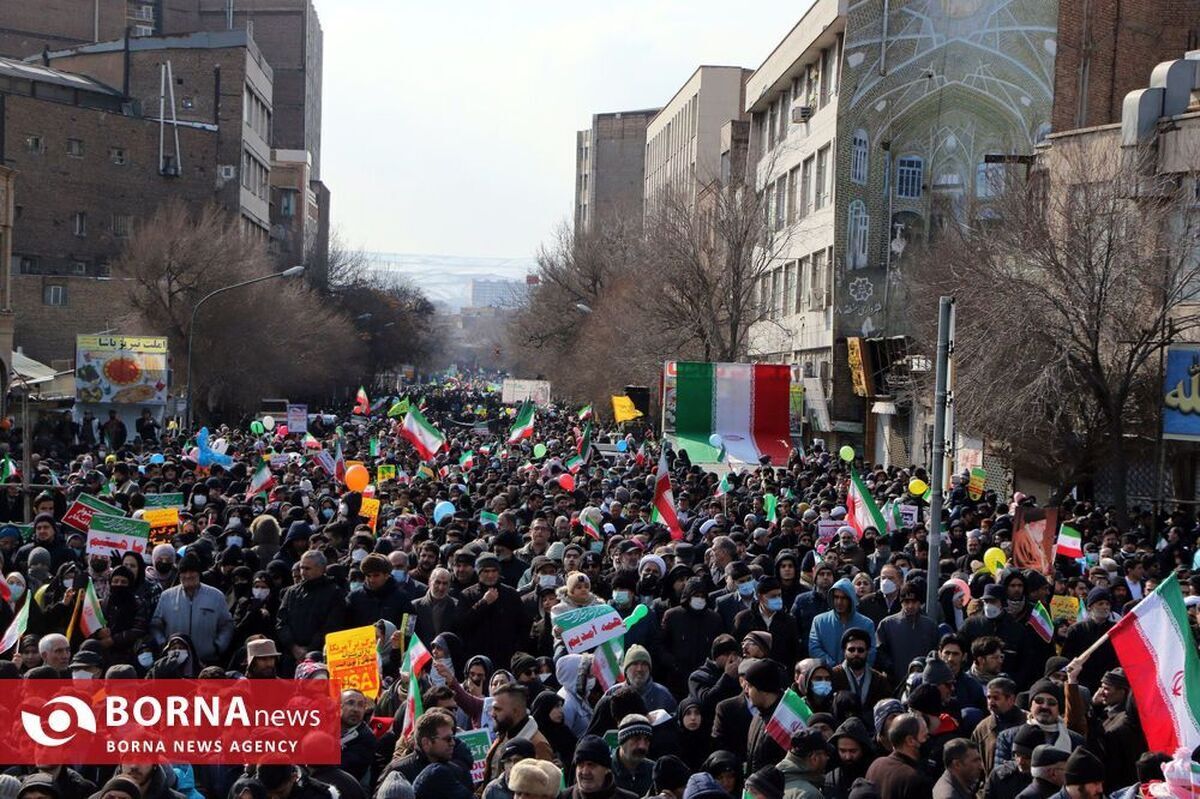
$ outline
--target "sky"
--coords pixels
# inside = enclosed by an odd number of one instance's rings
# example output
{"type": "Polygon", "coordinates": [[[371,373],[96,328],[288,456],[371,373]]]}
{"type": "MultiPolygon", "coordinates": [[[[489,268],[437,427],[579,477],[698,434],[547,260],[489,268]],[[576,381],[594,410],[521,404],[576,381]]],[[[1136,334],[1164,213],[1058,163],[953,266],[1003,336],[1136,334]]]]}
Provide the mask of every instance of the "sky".
{"type": "Polygon", "coordinates": [[[542,0],[419,2],[388,0],[314,0],[324,32],[322,178],[331,191],[333,224],[350,246],[371,251],[520,259],[530,258],[572,214],[576,131],[589,126],[592,113],[662,106],[701,63],[757,67],[796,22],[810,3],[760,2],[737,4],[707,0],[610,0],[601,4],[542,0]]]}

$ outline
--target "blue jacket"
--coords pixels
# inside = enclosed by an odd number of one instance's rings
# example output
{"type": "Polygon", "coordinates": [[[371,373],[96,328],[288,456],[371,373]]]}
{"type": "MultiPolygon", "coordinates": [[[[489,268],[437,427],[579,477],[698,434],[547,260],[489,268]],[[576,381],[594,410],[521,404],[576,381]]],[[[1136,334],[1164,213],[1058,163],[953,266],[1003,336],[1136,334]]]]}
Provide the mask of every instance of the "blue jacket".
{"type": "Polygon", "coordinates": [[[849,619],[845,622],[838,617],[836,610],[830,610],[820,614],[813,621],[808,640],[808,657],[819,658],[830,668],[843,661],[841,639],[846,630],[853,628],[860,628],[868,633],[870,640],[870,646],[868,654],[868,665],[874,665],[876,652],[874,623],[866,616],[857,611],[858,599],[850,578],[843,578],[834,583],[829,592],[831,606],[834,592],[841,592],[849,597],[851,608],[849,619]]]}

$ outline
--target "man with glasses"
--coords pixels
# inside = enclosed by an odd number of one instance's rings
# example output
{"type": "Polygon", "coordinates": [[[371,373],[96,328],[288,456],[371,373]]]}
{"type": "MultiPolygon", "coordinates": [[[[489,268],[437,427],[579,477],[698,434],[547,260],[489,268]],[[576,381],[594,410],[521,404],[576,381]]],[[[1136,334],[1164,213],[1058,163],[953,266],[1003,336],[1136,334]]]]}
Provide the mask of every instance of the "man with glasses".
{"type": "Polygon", "coordinates": [[[346,689],[341,692],[340,699],[341,745],[341,769],[358,780],[363,780],[371,766],[377,746],[377,740],[365,720],[369,706],[369,701],[363,693],[356,689],[346,689]]]}
{"type": "Polygon", "coordinates": [[[1050,745],[1067,752],[1071,752],[1084,744],[1084,737],[1068,729],[1061,717],[1064,708],[1062,687],[1048,679],[1042,679],[1033,684],[1029,692],[1030,707],[1026,724],[1005,730],[997,736],[994,764],[998,766],[1011,760],[1013,756],[1013,742],[1020,729],[1032,726],[1040,730],[1044,738],[1043,743],[1050,745]]]}
{"type": "Polygon", "coordinates": [[[832,669],[832,687],[835,694],[844,691],[854,696],[859,708],[858,716],[867,724],[872,724],[871,710],[878,702],[891,696],[890,682],[886,674],[870,667],[867,662],[871,637],[868,631],[852,627],[844,633],[840,642],[844,660],[832,669]]]}

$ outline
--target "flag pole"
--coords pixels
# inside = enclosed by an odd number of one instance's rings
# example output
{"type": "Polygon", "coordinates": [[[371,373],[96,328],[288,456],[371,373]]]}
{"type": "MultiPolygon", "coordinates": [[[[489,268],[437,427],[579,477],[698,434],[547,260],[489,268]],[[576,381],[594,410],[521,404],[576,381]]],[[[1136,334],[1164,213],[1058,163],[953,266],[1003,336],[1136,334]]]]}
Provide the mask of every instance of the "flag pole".
{"type": "Polygon", "coordinates": [[[83,596],[86,589],[76,589],[76,596],[74,606],[65,636],[70,644],[73,633],[81,612],[83,596]]]}

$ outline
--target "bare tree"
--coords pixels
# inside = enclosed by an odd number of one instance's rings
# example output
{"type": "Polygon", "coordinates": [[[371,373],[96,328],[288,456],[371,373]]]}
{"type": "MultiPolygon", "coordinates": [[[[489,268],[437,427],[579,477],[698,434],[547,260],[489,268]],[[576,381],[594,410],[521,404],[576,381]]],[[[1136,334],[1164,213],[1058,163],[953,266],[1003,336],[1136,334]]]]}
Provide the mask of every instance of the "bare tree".
{"type": "Polygon", "coordinates": [[[334,229],[330,235],[327,259],[328,267],[328,285],[332,291],[367,281],[369,264],[366,254],[361,248],[355,249],[348,245],[340,229],[334,229]]]}
{"type": "MultiPolygon", "coordinates": [[[[357,381],[362,360],[362,347],[346,317],[326,303],[302,281],[271,281],[242,289],[205,304],[197,314],[192,356],[193,397],[201,411],[219,409],[234,413],[252,409],[263,396],[321,397],[337,386],[357,381]]],[[[276,271],[262,244],[242,234],[238,221],[214,205],[192,211],[180,201],[165,204],[152,218],[135,230],[113,268],[114,275],[131,280],[132,327],[169,337],[177,377],[185,374],[192,310],[196,302],[211,290],[276,271]]]]}
{"type": "Polygon", "coordinates": [[[1178,175],[1155,174],[1153,153],[1120,148],[1114,137],[1059,141],[1041,157],[1030,179],[1005,179],[997,196],[966,210],[962,224],[945,226],[926,256],[915,262],[913,295],[918,318],[937,318],[929,304],[939,293],[956,296],[956,414],[959,427],[1008,444],[1025,468],[1063,487],[1088,479],[1102,462],[1111,464],[1116,478],[1113,500],[1122,513],[1126,506],[1129,437],[1154,432],[1156,401],[1138,402],[1140,391],[1149,396],[1159,352],[1172,336],[1188,335],[1200,320],[1194,311],[1200,280],[1200,233],[1185,181],[1178,175]]]}

